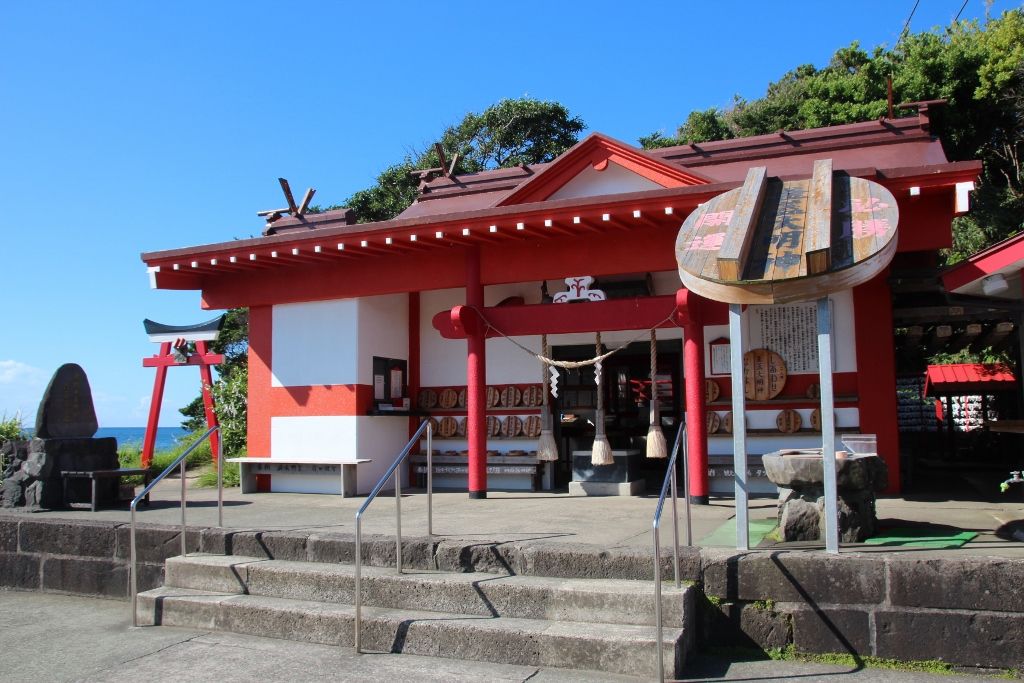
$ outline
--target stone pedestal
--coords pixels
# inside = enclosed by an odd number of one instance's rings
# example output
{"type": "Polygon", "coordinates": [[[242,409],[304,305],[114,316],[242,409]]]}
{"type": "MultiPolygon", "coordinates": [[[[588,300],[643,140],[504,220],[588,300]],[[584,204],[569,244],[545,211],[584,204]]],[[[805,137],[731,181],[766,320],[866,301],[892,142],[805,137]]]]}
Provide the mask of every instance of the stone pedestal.
{"type": "MultiPolygon", "coordinates": [[[[780,488],[778,517],[781,539],[785,541],[818,540],[825,536],[825,508],[823,467],[820,449],[793,451],[779,451],[763,455],[766,477],[780,488]]],[[[876,533],[877,517],[875,509],[875,493],[887,487],[887,468],[884,461],[877,455],[856,454],[837,459],[838,524],[840,539],[845,542],[860,542],[876,533]]]]}
{"type": "MultiPolygon", "coordinates": [[[[26,507],[32,509],[49,509],[66,507],[62,471],[89,471],[119,468],[115,438],[92,438],[98,427],[89,385],[84,370],[76,364],[65,364],[57,370],[46,389],[37,415],[34,440],[3,443],[6,461],[0,507],[26,507]]],[[[108,503],[118,500],[118,482],[115,478],[97,482],[97,502],[108,503]]],[[[90,483],[85,480],[69,481],[68,496],[73,500],[87,500],[91,497],[90,483]]]]}

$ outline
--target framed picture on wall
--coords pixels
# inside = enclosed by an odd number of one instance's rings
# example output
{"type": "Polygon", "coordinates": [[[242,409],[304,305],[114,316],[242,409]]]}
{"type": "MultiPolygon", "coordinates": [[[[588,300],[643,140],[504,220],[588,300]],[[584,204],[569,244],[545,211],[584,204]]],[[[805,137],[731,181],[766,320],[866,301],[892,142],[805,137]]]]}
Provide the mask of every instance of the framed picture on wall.
{"type": "Polygon", "coordinates": [[[730,343],[729,339],[725,338],[719,338],[709,342],[711,375],[727,375],[731,374],[730,343]]]}

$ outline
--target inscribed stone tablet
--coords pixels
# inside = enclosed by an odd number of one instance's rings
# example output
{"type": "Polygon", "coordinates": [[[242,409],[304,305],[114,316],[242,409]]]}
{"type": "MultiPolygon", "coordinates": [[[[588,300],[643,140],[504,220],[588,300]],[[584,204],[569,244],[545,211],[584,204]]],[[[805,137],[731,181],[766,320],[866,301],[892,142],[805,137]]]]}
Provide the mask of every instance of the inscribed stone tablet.
{"type": "Polygon", "coordinates": [[[78,364],[64,364],[56,371],[46,389],[38,410],[35,428],[35,436],[39,438],[92,438],[99,427],[94,407],[89,384],[85,371],[78,364]]]}

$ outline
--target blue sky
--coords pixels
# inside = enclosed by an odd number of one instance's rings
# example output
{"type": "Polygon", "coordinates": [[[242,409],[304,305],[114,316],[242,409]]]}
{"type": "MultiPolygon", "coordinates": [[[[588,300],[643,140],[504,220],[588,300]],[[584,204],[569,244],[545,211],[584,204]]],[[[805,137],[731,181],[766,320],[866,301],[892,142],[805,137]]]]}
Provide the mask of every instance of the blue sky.
{"type": "MultiPolygon", "coordinates": [[[[505,97],[529,96],[560,101],[594,129],[629,142],[658,129],[670,134],[692,109],[729,105],[734,95],[761,97],[767,84],[801,63],[824,66],[835,49],[858,39],[864,47],[894,43],[915,0],[830,2],[822,1],[758,2],[419,3],[141,2],[6,2],[0,8],[0,199],[3,210],[3,330],[0,334],[0,417],[22,411],[30,425],[48,377],[63,362],[79,362],[90,376],[101,427],[144,425],[154,373],[141,367],[141,358],[155,351],[142,332],[143,317],[177,325],[205,320],[214,314],[200,310],[198,292],[150,291],[139,253],[257,235],[263,223],[254,212],[281,205],[277,176],[288,177],[296,194],[317,187],[316,203],[338,203],[408,152],[429,146],[444,127],[505,97]]],[[[172,427],[198,387],[198,371],[180,368],[170,373],[161,424],[172,427]]],[[[922,0],[910,27],[915,31],[950,23],[963,0],[922,0]]],[[[963,18],[984,16],[984,0],[969,0],[963,18]]],[[[1019,3],[996,1],[993,16],[1019,3]]]]}

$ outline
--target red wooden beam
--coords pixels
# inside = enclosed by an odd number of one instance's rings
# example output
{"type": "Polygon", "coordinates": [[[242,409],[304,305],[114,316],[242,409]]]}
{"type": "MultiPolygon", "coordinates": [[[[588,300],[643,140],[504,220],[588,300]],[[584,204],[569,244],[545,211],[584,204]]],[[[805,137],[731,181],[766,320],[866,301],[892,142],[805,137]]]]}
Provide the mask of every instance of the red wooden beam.
{"type": "MultiPolygon", "coordinates": [[[[488,338],[504,335],[515,336],[622,330],[639,330],[657,327],[672,327],[682,324],[674,295],[591,302],[491,307],[482,309],[483,318],[492,326],[485,331],[488,338]]],[[[475,310],[466,306],[457,306],[449,310],[443,311],[434,316],[432,324],[445,339],[464,339],[483,323],[475,310]]]]}
{"type": "Polygon", "coordinates": [[[201,366],[216,365],[224,362],[224,355],[211,353],[196,353],[188,357],[187,361],[183,363],[176,360],[174,356],[168,355],[164,355],[149,357],[143,359],[143,367],[171,367],[180,365],[184,366],[186,365],[201,366]]]}

